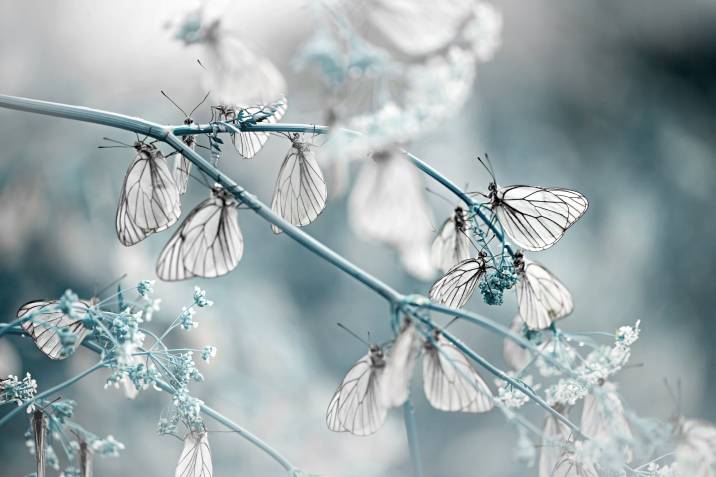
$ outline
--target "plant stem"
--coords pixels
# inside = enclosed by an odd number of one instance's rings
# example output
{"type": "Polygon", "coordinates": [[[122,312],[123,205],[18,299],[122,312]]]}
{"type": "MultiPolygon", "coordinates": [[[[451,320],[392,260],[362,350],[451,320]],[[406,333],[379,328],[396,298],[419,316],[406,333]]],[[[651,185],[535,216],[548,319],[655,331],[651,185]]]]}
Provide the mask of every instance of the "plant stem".
{"type": "Polygon", "coordinates": [[[39,394],[15,408],[3,417],[0,421],[0,427],[7,423],[11,418],[29,405],[37,401],[55,393],[71,385],[97,370],[105,366],[105,361],[101,361],[79,374],[45,391],[39,394]]]}
{"type": "Polygon", "coordinates": [[[413,470],[415,477],[423,477],[423,473],[421,461],[421,456],[417,433],[413,406],[410,397],[403,406],[403,415],[409,447],[413,470]]]}

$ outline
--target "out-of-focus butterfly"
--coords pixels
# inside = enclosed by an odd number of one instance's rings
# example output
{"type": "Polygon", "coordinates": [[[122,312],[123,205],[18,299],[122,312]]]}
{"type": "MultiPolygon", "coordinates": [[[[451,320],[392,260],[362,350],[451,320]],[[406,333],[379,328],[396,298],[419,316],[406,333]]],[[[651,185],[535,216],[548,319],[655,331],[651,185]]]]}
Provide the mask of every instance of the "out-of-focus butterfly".
{"type": "Polygon", "coordinates": [[[37,408],[32,412],[31,421],[31,428],[33,433],[35,448],[36,466],[37,470],[36,473],[37,477],[45,477],[46,473],[46,460],[47,438],[47,418],[44,409],[37,408]]]}
{"type": "Polygon", "coordinates": [[[21,327],[33,340],[40,351],[53,360],[60,360],[70,356],[90,333],[91,329],[87,327],[85,319],[90,309],[100,301],[96,297],[89,300],[79,300],[73,303],[71,312],[67,313],[61,309],[59,300],[40,300],[32,301],[21,306],[17,313],[17,317],[21,322],[21,327]],[[76,340],[71,354],[62,354],[66,349],[62,344],[59,334],[61,330],[71,333],[76,340]]]}
{"type": "Polygon", "coordinates": [[[351,367],[336,391],[327,409],[326,420],[329,429],[338,432],[349,432],[355,435],[364,436],[375,433],[383,424],[386,418],[388,409],[384,402],[384,394],[383,387],[385,383],[384,377],[386,366],[386,361],[382,348],[374,344],[369,346],[369,352],[351,367]]]}
{"type": "Polygon", "coordinates": [[[528,251],[541,251],[554,245],[575,222],[587,211],[588,200],[578,192],[564,188],[515,185],[503,187],[498,186],[491,166],[478,158],[493,178],[488,187],[488,199],[492,210],[506,234],[515,245],[528,251]]]}
{"type": "Polygon", "coordinates": [[[213,467],[208,437],[208,432],[191,430],[184,438],[184,446],[177,465],[175,473],[175,477],[212,477],[213,473],[213,467]]]}
{"type": "Polygon", "coordinates": [[[703,420],[679,418],[675,429],[678,443],[675,451],[678,468],[687,475],[697,477],[713,477],[716,473],[716,426],[709,422],[703,420]]]}
{"type": "Polygon", "coordinates": [[[287,109],[287,100],[285,97],[273,103],[244,107],[233,105],[220,105],[212,107],[217,120],[232,123],[237,127],[231,134],[233,144],[239,155],[245,159],[251,159],[259,152],[269,138],[269,133],[262,131],[243,131],[239,130],[238,124],[274,124],[282,118],[287,109]]]}
{"type": "MultiPolygon", "coordinates": [[[[174,178],[181,195],[185,194],[187,189],[189,180],[192,163],[181,153],[177,153],[174,162],[174,178]]],[[[195,124],[192,115],[208,98],[209,94],[208,92],[200,103],[188,114],[162,90],[161,94],[177,108],[185,117],[183,123],[188,126],[195,124]]],[[[193,135],[187,135],[182,137],[182,142],[193,150],[196,148],[196,137],[193,135]]]]}
{"type": "Polygon", "coordinates": [[[136,156],[125,176],[118,205],[116,217],[116,228],[118,237],[121,243],[126,246],[134,245],[153,233],[165,230],[178,220],[181,213],[180,206],[180,193],[163,153],[152,144],[138,141],[133,146],[136,151],[136,156]]]}
{"type": "Polygon", "coordinates": [[[564,451],[550,474],[545,474],[551,477],[601,477],[592,463],[578,460],[577,456],[573,453],[568,451],[564,451]]]}
{"type": "Polygon", "coordinates": [[[453,344],[446,339],[439,330],[434,330],[432,340],[426,340],[424,346],[425,354],[423,358],[423,386],[426,397],[432,406],[439,410],[446,411],[455,411],[479,413],[489,411],[493,406],[492,394],[488,386],[469,361],[467,357],[453,344]]]}
{"type": "MultiPolygon", "coordinates": [[[[527,349],[516,343],[512,340],[506,337],[503,343],[503,357],[505,361],[512,369],[517,371],[521,370],[532,361],[532,353],[527,349]]],[[[524,326],[523,321],[518,314],[516,315],[511,323],[510,330],[516,334],[522,336],[523,326],[524,326]]]]}
{"type": "Polygon", "coordinates": [[[216,183],[212,188],[211,197],[201,203],[191,211],[167,243],[159,256],[156,268],[157,275],[164,280],[171,281],[182,280],[194,277],[214,278],[232,271],[238,264],[243,254],[243,237],[239,227],[237,210],[240,204],[231,194],[216,183]]]}
{"type": "Polygon", "coordinates": [[[514,265],[518,278],[516,289],[519,311],[520,316],[528,327],[533,330],[539,330],[547,328],[555,321],[563,318],[571,314],[574,308],[572,297],[568,289],[550,272],[543,266],[524,257],[521,252],[516,252],[514,261],[514,265]]]}
{"type": "MultiPolygon", "coordinates": [[[[563,450],[562,445],[567,443],[571,436],[571,432],[567,425],[548,413],[543,426],[543,436],[539,459],[539,477],[552,477],[557,466],[563,454],[563,450]]],[[[561,405],[555,405],[554,409],[561,414],[565,414],[568,409],[561,405]]]]}
{"type": "Polygon", "coordinates": [[[458,309],[463,307],[471,297],[480,278],[486,273],[488,266],[485,253],[481,250],[476,258],[469,258],[460,262],[452,268],[441,278],[434,283],[429,292],[430,299],[447,307],[458,309]]]}
{"type": "MultiPolygon", "coordinates": [[[[629,424],[625,416],[624,406],[618,394],[614,383],[601,381],[600,383],[602,392],[598,395],[591,393],[584,397],[581,421],[581,430],[586,437],[605,442],[616,439],[620,442],[627,442],[633,439],[629,424]]],[[[633,457],[633,452],[625,445],[622,450],[626,464],[630,463],[633,457]]]]}
{"type": "MultiPolygon", "coordinates": [[[[280,167],[272,202],[272,210],[292,224],[298,226],[306,226],[315,220],[325,207],[327,198],[327,189],[323,174],[320,169],[310,143],[301,141],[298,133],[290,136],[291,146],[280,167]]],[[[281,229],[272,224],[273,233],[281,233],[281,229]]]]}
{"type": "Polygon", "coordinates": [[[431,261],[434,267],[445,273],[457,264],[470,258],[471,253],[471,242],[468,232],[467,214],[463,208],[459,206],[455,208],[453,215],[444,222],[431,247],[431,261]]]}

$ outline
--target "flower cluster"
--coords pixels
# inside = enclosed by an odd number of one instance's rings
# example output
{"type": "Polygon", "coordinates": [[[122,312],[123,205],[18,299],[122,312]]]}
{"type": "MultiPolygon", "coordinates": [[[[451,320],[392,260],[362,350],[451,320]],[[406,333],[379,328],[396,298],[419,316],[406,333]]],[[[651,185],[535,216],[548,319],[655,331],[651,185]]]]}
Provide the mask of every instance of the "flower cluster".
{"type": "Polygon", "coordinates": [[[194,290],[194,294],[193,296],[195,305],[201,308],[206,307],[210,307],[213,305],[213,301],[206,299],[206,291],[202,289],[195,285],[194,290]]]}
{"type": "Polygon", "coordinates": [[[480,282],[479,287],[483,297],[484,302],[489,305],[502,305],[504,291],[512,288],[517,283],[517,276],[513,271],[505,269],[498,270],[486,276],[484,280],[480,282]]]}
{"type": "Polygon", "coordinates": [[[32,399],[37,394],[37,382],[31,377],[30,373],[26,373],[25,377],[20,380],[17,376],[11,375],[4,379],[0,379],[0,404],[10,403],[13,402],[20,406],[25,402],[32,399]]]}
{"type": "Polygon", "coordinates": [[[137,286],[137,291],[140,296],[147,298],[150,294],[154,292],[153,287],[155,283],[155,280],[150,280],[146,279],[139,282],[137,286]]]}

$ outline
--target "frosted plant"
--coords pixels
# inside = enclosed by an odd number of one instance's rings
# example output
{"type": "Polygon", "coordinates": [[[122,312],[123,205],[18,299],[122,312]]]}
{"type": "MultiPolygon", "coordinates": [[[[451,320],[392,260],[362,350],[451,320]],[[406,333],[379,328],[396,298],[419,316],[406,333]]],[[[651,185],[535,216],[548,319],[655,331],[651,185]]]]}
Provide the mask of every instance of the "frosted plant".
{"type": "MultiPolygon", "coordinates": [[[[115,223],[119,242],[132,247],[151,234],[161,234],[179,222],[157,260],[157,277],[168,281],[219,277],[239,269],[245,250],[237,214],[255,213],[281,233],[387,300],[391,312],[385,315],[392,331],[381,344],[364,342],[368,350],[347,372],[327,406],[328,429],[363,436],[378,432],[392,409],[402,408],[414,474],[423,475],[410,386],[420,362],[425,399],[436,409],[447,412],[485,413],[495,409],[517,430],[516,455],[529,466],[539,458],[538,476],[659,475],[713,475],[716,458],[714,425],[680,416],[667,423],[639,417],[617,391],[616,381],[638,343],[641,323],[621,326],[603,342],[588,338],[605,332],[566,333],[557,326],[574,314],[574,301],[566,285],[532,255],[554,246],[583,217],[589,204],[582,194],[571,189],[526,185],[500,186],[488,159],[479,159],[493,179],[479,191],[467,192],[404,147],[451,116],[466,102],[479,63],[491,59],[499,42],[501,15],[485,4],[460,0],[454,9],[425,2],[389,2],[378,0],[366,7],[338,2],[328,6],[331,22],[296,53],[295,66],[317,66],[326,88],[340,101],[350,100],[353,83],[367,82],[376,87],[379,101],[350,110],[331,103],[326,107],[330,125],[281,123],[288,106],[283,77],[276,67],[229,30],[217,5],[202,4],[175,25],[175,35],[188,45],[200,45],[206,50],[205,73],[213,92],[206,98],[211,122],[198,125],[185,113],[180,125],[163,125],[106,111],[1,95],[1,107],[102,124],[136,134],[130,143],[111,140],[109,147],[125,147],[130,165],[123,182],[115,223]],[[422,295],[400,293],[305,232],[329,204],[329,183],[318,165],[319,150],[363,163],[348,203],[349,220],[359,235],[394,247],[408,271],[427,280],[437,269],[442,273],[422,295]],[[222,162],[227,160],[226,141],[230,141],[238,156],[249,160],[258,154],[272,135],[288,142],[269,207],[227,175],[222,162]],[[503,354],[509,369],[501,369],[453,334],[448,319],[475,324],[506,340],[503,354]],[[461,204],[446,213],[439,231],[430,230],[431,213],[424,195],[423,174],[446,188],[461,204]],[[505,291],[514,289],[517,297],[516,317],[509,327],[466,310],[477,291],[486,305],[503,306],[505,291]],[[209,198],[186,208],[188,176],[207,191],[209,198]],[[523,411],[530,401],[545,410],[545,420],[535,425],[523,411]],[[361,30],[360,12],[383,42],[361,30]],[[414,31],[425,32],[418,42],[406,42],[414,31]],[[173,171],[166,158],[177,155],[173,171]],[[579,426],[571,415],[582,415],[579,426]],[[319,135],[329,135],[322,147],[319,135]]],[[[97,354],[100,361],[76,376],[41,391],[31,375],[0,380],[0,403],[13,408],[0,419],[0,427],[26,409],[30,412],[29,448],[35,452],[38,477],[65,461],[65,475],[91,475],[91,454],[114,456],[124,447],[111,436],[101,439],[72,423],[76,403],[52,397],[92,373],[105,369],[107,389],[120,388],[132,400],[153,388],[171,396],[158,422],[158,433],[183,440],[175,475],[210,477],[214,472],[206,417],[221,423],[273,458],[292,477],[303,473],[277,451],[191,394],[191,387],[204,380],[196,361],[210,362],[218,353],[210,343],[200,348],[171,347],[170,338],[200,327],[202,309],[212,305],[205,291],[196,287],[177,317],[161,333],[148,327],[162,311],[151,279],[109,295],[81,298],[69,290],[57,300],[36,300],[20,307],[15,321],[0,327],[0,334],[27,335],[48,359],[69,360],[83,347],[97,354]],[[60,443],[65,457],[59,456],[52,444],[60,443]]]]}

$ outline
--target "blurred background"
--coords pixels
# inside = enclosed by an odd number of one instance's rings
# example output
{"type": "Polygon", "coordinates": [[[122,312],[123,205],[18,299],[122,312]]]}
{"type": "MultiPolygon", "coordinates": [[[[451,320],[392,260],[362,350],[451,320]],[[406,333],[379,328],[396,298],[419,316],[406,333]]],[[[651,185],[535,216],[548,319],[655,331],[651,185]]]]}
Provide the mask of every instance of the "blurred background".
{"type": "MultiPolygon", "coordinates": [[[[643,332],[631,360],[644,366],[619,374],[620,389],[630,406],[641,415],[668,419],[676,407],[662,382],[682,380],[684,415],[716,420],[715,276],[714,272],[716,161],[716,3],[705,1],[503,1],[493,2],[503,18],[501,44],[492,61],[479,65],[465,106],[408,145],[411,150],[457,182],[484,191],[488,178],[473,158],[488,151],[501,182],[565,186],[583,192],[590,200],[590,210],[559,244],[538,257],[571,288],[577,311],[560,325],[567,331],[604,330],[641,320],[643,332]]],[[[247,211],[239,213],[247,250],[238,269],[222,279],[155,284],[164,305],[153,321],[156,326],[171,322],[199,284],[216,305],[200,315],[197,331],[171,338],[178,343],[218,346],[218,357],[203,369],[207,382],[193,387],[193,393],[269,442],[301,468],[319,475],[352,476],[409,475],[408,451],[399,411],[392,411],[385,428],[365,439],[326,430],[325,408],[347,368],[365,352],[364,346],[334,325],[341,321],[363,336],[369,330],[380,342],[389,338],[388,307],[379,297],[315,257],[247,211]]],[[[68,287],[85,296],[127,272],[127,286],[154,275],[155,260],[169,235],[160,233],[129,249],[117,243],[114,228],[115,207],[131,150],[97,150],[103,136],[132,142],[132,135],[97,126],[0,109],[0,317],[10,322],[20,304],[39,297],[57,297],[68,287]]],[[[184,117],[158,93],[161,88],[187,110],[204,96],[197,53],[176,40],[166,26],[191,5],[184,1],[120,2],[26,0],[0,5],[0,92],[115,111],[164,123],[180,123],[184,117]]],[[[148,391],[132,402],[113,389],[102,390],[105,376],[94,375],[62,394],[79,402],[76,420],[98,435],[112,434],[127,447],[121,458],[96,461],[97,475],[172,475],[182,443],[156,435],[156,422],[169,397],[148,391]]],[[[414,380],[414,402],[427,476],[475,475],[506,476],[537,475],[511,458],[516,434],[497,411],[482,415],[442,414],[428,405],[414,380]]],[[[228,7],[227,20],[285,75],[289,100],[288,122],[325,122],[324,91],[314,73],[292,69],[291,60],[318,26],[308,1],[236,2],[228,7]]],[[[399,290],[425,294],[430,284],[407,275],[393,250],[359,238],[349,227],[344,195],[332,197],[324,214],[306,231],[399,290]]],[[[0,341],[0,375],[33,373],[42,390],[89,366],[96,357],[84,349],[65,362],[47,362],[26,339],[5,338],[0,341]]],[[[216,475],[284,475],[280,467],[236,435],[219,433],[211,437],[216,475]]],[[[269,203],[286,142],[274,138],[252,162],[228,154],[221,166],[240,183],[269,203]]],[[[20,476],[33,472],[33,457],[25,450],[23,418],[0,430],[1,475],[20,476]]],[[[454,330],[490,360],[503,366],[500,339],[458,322],[454,330]]],[[[488,307],[475,298],[469,307],[508,325],[517,307],[510,292],[503,307],[488,307]]],[[[452,212],[448,203],[429,197],[436,225],[452,212]]],[[[207,193],[193,182],[186,203],[198,203],[207,193]]],[[[538,423],[542,414],[531,404],[523,410],[538,423]]],[[[208,109],[203,107],[194,119],[208,121],[208,109]]]]}

